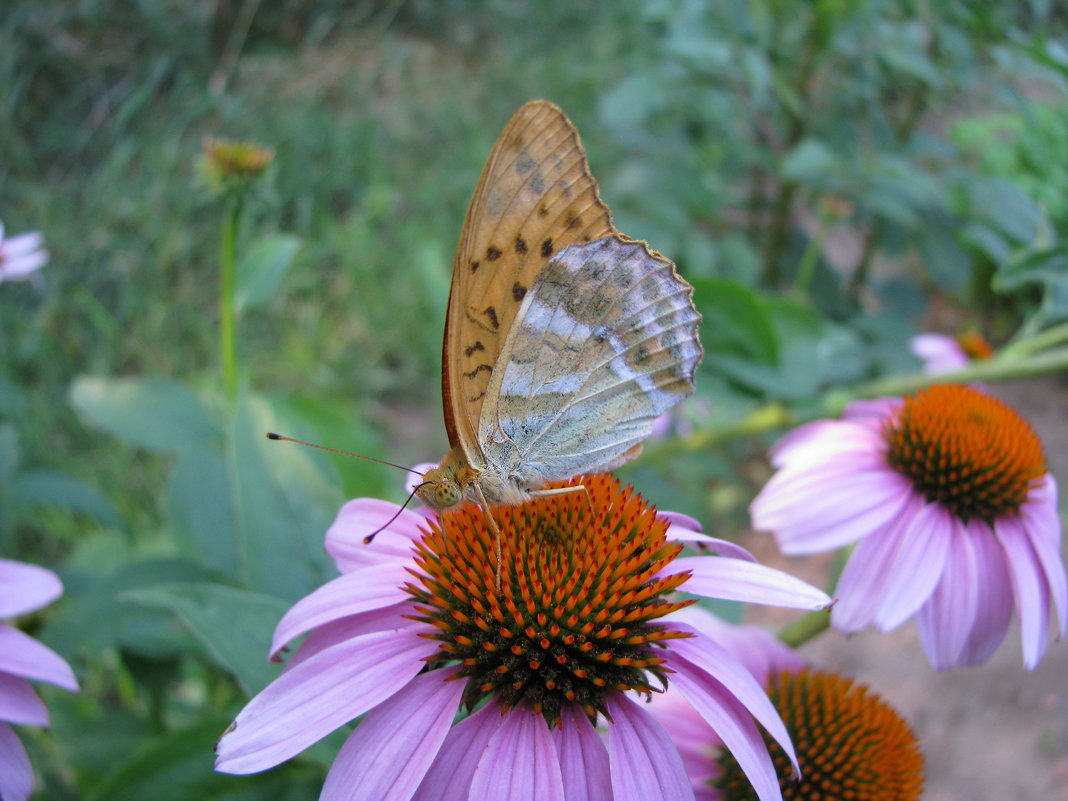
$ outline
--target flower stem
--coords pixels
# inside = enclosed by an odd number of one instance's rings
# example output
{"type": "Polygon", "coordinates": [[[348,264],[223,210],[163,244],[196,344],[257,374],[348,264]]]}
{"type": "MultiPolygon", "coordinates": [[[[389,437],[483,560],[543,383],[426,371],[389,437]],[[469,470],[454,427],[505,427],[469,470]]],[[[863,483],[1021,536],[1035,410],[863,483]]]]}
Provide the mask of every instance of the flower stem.
{"type": "Polygon", "coordinates": [[[241,201],[233,201],[223,227],[220,257],[220,335],[221,363],[224,387],[227,399],[231,404],[235,401],[237,393],[234,296],[236,248],[237,233],[241,209],[241,201]]]}
{"type": "Polygon", "coordinates": [[[1068,369],[1068,346],[1021,358],[1011,354],[1007,359],[1000,353],[992,359],[973,362],[963,369],[934,376],[920,373],[885,378],[852,387],[827,399],[826,405],[829,412],[837,414],[845,404],[854,399],[901,395],[932,384],[943,383],[969,383],[981,381],[997,381],[1029,377],[1061,371],[1068,369]]]}
{"type": "Polygon", "coordinates": [[[1000,359],[1023,357],[1068,341],[1068,323],[1061,323],[1032,336],[1007,345],[999,350],[996,356],[1000,359]]]}
{"type": "Polygon", "coordinates": [[[814,638],[829,628],[830,620],[830,613],[829,608],[807,614],[778,633],[779,639],[790,647],[795,649],[814,638]]]}

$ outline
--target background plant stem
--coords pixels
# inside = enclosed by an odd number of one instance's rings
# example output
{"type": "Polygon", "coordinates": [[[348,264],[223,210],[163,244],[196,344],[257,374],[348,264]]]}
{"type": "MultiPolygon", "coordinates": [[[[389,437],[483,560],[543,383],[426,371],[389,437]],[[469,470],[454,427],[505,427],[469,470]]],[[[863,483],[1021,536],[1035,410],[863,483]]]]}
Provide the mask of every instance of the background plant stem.
{"type": "Polygon", "coordinates": [[[229,402],[233,404],[237,393],[235,328],[234,286],[235,280],[236,238],[241,210],[241,201],[233,201],[223,227],[220,260],[220,335],[221,363],[225,393],[229,402]]]}

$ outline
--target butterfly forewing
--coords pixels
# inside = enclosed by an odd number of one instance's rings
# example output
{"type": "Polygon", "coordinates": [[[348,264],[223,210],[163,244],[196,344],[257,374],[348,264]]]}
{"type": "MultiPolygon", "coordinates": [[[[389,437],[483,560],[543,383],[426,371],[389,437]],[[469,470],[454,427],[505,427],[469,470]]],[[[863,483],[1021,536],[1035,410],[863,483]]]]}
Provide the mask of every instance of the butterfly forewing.
{"type": "Polygon", "coordinates": [[[503,347],[498,367],[489,382],[478,434],[491,470],[511,476],[521,485],[536,486],[547,481],[612,469],[634,455],[636,446],[651,433],[652,421],[692,391],[695,370],[703,352],[696,336],[699,317],[691,301],[692,288],[676,274],[673,263],[639,243],[614,235],[590,243],[571,246],[553,258],[530,287],[503,347]]]}
{"type": "Polygon", "coordinates": [[[518,110],[500,135],[480,177],[464,224],[453,270],[443,349],[443,395],[449,444],[471,464],[480,466],[486,462],[478,438],[479,419],[503,344],[529,288],[552,257],[572,244],[600,239],[613,232],[609,211],[601,201],[575,128],[559,108],[545,101],[530,101],[518,110]]]}

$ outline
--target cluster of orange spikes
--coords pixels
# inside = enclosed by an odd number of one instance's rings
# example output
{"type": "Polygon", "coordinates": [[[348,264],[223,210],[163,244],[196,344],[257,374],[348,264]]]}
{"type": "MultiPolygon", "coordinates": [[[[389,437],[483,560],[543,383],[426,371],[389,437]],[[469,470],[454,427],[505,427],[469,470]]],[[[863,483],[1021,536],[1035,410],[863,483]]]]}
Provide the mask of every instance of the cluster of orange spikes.
{"type": "Polygon", "coordinates": [[[886,428],[889,464],[912,481],[917,490],[931,502],[939,502],[965,522],[974,518],[991,522],[1001,516],[1015,514],[1024,503],[1033,484],[1046,470],[1041,443],[1028,423],[1006,404],[976,389],[959,385],[947,384],[934,386],[908,397],[886,428]]]}
{"type": "Polygon", "coordinates": [[[664,598],[688,579],[688,572],[664,576],[661,571],[683,548],[666,540],[667,523],[642,498],[607,475],[575,478],[561,486],[583,484],[588,492],[567,493],[489,510],[502,532],[502,565],[497,566],[494,537],[480,508],[469,506],[444,514],[416,547],[417,580],[406,587],[418,606],[419,618],[433,626],[440,649],[431,662],[461,664],[460,677],[470,679],[465,702],[472,706],[493,694],[506,709],[523,702],[555,724],[564,703],[578,704],[591,718],[604,711],[603,694],[609,690],[652,692],[651,676],[662,686],[666,670],[656,652],[659,641],[690,636],[653,621],[692,602],[664,598]]]}

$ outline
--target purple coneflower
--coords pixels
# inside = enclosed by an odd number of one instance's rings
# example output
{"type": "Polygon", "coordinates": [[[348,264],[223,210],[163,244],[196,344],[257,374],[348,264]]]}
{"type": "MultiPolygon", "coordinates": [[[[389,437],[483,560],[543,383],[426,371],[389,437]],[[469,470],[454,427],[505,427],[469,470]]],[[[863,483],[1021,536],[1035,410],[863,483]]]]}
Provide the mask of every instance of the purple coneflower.
{"type": "Polygon", "coordinates": [[[3,223],[0,223],[0,282],[23,280],[28,279],[48,261],[49,253],[42,248],[43,238],[39,232],[28,232],[5,239],[3,223]]]}
{"type": "MultiPolygon", "coordinates": [[[[813,799],[851,799],[855,801],[918,801],[923,785],[923,759],[917,739],[904,719],[878,696],[844,676],[809,669],[801,657],[764,630],[754,626],[732,626],[697,608],[688,608],[672,615],[686,618],[693,628],[716,640],[739,659],[768,690],[772,700],[794,742],[802,774],[800,781],[791,776],[792,764],[786,753],[765,736],[765,740],[777,769],[783,796],[786,801],[813,799]]],[[[756,798],[751,783],[717,735],[671,687],[667,692],[654,697],[648,709],[663,726],[678,748],[694,788],[696,801],[749,801],[756,798]]]]}
{"type": "Polygon", "coordinates": [[[933,375],[961,370],[968,366],[972,361],[989,359],[993,354],[993,348],[979,333],[964,333],[954,337],[941,334],[925,333],[913,337],[909,342],[910,351],[923,362],[923,370],[926,374],[933,375]]]}
{"type": "Polygon", "coordinates": [[[281,676],[248,704],[219,742],[217,770],[248,774],[277,765],[356,717],[364,715],[334,761],[320,798],[332,801],[529,799],[554,801],[694,798],[679,754],[663,729],[632,695],[654,693],[670,682],[723,738],[765,801],[780,797],[774,770],[755,718],[792,758],[793,748],[763,690],[749,672],[719,644],[683,623],[663,618],[690,604],[673,591],[808,609],[824,607],[830,598],[803,582],[755,563],[744,549],[700,534],[696,522],[679,515],[662,515],[610,476],[576,478],[587,490],[490,510],[504,534],[499,591],[494,539],[481,509],[471,506],[433,518],[405,510],[368,547],[362,540],[398,513],[394,503],[360,498],[344,506],[327,536],[327,548],[343,575],[296,604],[276,628],[273,651],[308,633],[281,676]],[[707,543],[725,556],[678,557],[685,541],[707,543]]]}
{"type": "Polygon", "coordinates": [[[774,532],[783,553],[792,555],[821,552],[856,543],[838,584],[831,623],[847,633],[872,624],[887,632],[915,615],[927,657],[937,669],[984,662],[1002,641],[1015,610],[1020,625],[1024,664],[1030,670],[1039,663],[1050,638],[1051,607],[1057,611],[1060,637],[1068,624],[1068,593],[1060,549],[1061,528],[1057,514],[1056,483],[1047,470],[1040,441],[1026,421],[1004,403],[968,386],[939,385],[905,398],[852,403],[840,421],[817,421],[791,432],[774,449],[772,459],[778,470],[751,505],[754,527],[774,532]]]}
{"type": "MultiPolygon", "coordinates": [[[[49,715],[43,703],[33,690],[28,680],[44,681],[70,691],[78,691],[78,684],[70,668],[64,660],[48,648],[12,626],[0,623],[0,720],[6,721],[0,724],[0,797],[6,801],[24,801],[31,795],[34,785],[32,768],[25,750],[10,724],[48,727],[49,715]]],[[[62,584],[51,571],[32,565],[0,559],[0,618],[5,619],[30,612],[47,605],[62,594],[62,584]]]]}

